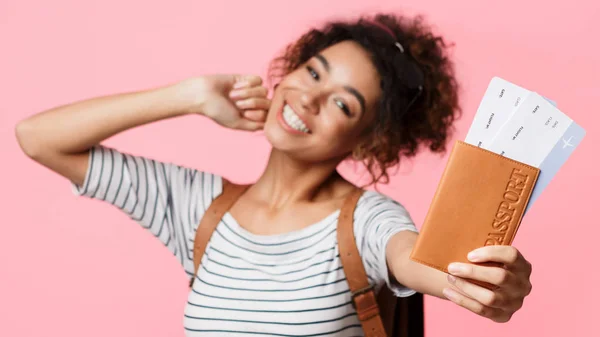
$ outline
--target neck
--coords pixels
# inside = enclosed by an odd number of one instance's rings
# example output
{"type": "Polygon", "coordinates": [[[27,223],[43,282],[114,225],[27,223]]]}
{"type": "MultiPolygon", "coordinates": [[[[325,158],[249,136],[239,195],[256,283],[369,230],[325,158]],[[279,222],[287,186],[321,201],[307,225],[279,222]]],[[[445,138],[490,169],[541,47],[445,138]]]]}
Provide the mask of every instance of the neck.
{"type": "Polygon", "coordinates": [[[340,184],[343,180],[336,170],[340,160],[333,160],[325,162],[315,163],[311,163],[297,160],[278,150],[272,149],[267,165],[263,173],[258,180],[253,186],[252,189],[256,196],[274,208],[279,208],[291,203],[316,201],[321,199],[334,197],[335,193],[335,186],[340,184]]]}

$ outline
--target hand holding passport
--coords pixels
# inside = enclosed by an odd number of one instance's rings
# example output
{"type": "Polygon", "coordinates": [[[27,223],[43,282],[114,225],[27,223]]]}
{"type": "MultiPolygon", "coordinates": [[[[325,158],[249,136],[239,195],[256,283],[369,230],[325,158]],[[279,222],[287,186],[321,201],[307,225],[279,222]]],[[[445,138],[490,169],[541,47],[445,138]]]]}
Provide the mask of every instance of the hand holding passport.
{"type": "MultiPolygon", "coordinates": [[[[524,215],[585,136],[585,131],[570,118],[556,107],[555,103],[535,93],[495,76],[491,81],[478,109],[465,141],[455,142],[411,255],[412,260],[447,273],[447,266],[453,262],[469,263],[466,254],[480,247],[494,245],[511,245],[524,215]]],[[[480,282],[474,282],[487,287],[491,286],[480,282]]]]}

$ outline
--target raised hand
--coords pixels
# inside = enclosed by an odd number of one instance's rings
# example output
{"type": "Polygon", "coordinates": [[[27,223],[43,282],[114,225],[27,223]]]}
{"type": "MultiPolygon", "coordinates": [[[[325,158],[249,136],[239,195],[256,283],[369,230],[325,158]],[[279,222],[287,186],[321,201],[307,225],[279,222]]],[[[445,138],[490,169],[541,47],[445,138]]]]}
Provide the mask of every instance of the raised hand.
{"type": "Polygon", "coordinates": [[[177,94],[186,99],[189,103],[188,113],[202,114],[212,119],[217,123],[228,128],[252,131],[262,129],[271,102],[267,97],[268,89],[262,85],[262,80],[259,76],[251,75],[226,75],[212,75],[188,79],[176,84],[177,94]]]}

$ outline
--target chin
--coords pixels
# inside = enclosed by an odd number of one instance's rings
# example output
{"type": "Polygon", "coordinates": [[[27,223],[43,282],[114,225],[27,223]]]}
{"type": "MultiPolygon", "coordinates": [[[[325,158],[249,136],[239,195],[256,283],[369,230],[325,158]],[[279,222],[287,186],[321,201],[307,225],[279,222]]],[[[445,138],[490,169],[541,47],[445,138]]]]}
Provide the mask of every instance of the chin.
{"type": "Polygon", "coordinates": [[[271,123],[267,122],[264,127],[263,131],[265,136],[267,140],[273,148],[281,151],[288,152],[294,152],[295,149],[300,150],[298,147],[298,142],[294,139],[277,125],[275,123],[271,123]]]}
{"type": "Polygon", "coordinates": [[[275,151],[286,154],[288,156],[297,160],[313,163],[315,164],[329,161],[335,159],[326,153],[323,153],[324,148],[320,145],[314,144],[307,144],[307,142],[290,136],[287,132],[277,127],[277,125],[270,126],[267,124],[264,129],[264,134],[267,140],[275,151]],[[320,148],[314,148],[318,146],[320,148]]]}

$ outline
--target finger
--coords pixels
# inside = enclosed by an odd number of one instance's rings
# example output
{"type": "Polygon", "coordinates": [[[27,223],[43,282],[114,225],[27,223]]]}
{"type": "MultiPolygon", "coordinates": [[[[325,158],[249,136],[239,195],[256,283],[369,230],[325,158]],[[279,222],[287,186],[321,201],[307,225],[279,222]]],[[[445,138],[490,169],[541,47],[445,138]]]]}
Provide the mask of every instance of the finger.
{"type": "Polygon", "coordinates": [[[489,307],[458,292],[454,290],[446,287],[443,291],[444,296],[454,303],[475,313],[481,316],[492,319],[496,322],[506,322],[510,319],[509,315],[500,309],[496,308],[489,307]]]}
{"type": "Polygon", "coordinates": [[[236,128],[243,130],[251,131],[255,131],[263,129],[264,125],[264,123],[262,122],[258,122],[244,119],[240,119],[236,128]]]}
{"type": "Polygon", "coordinates": [[[464,263],[451,263],[448,267],[448,272],[452,275],[464,278],[476,280],[485,282],[500,286],[514,280],[514,274],[510,271],[506,269],[497,267],[482,266],[464,263]]]}
{"type": "Polygon", "coordinates": [[[263,86],[257,86],[253,87],[250,87],[232,90],[229,95],[231,99],[238,100],[245,99],[255,97],[266,97],[268,93],[268,89],[263,86]]]}
{"type": "Polygon", "coordinates": [[[502,307],[505,303],[506,299],[500,292],[487,289],[483,287],[470,282],[462,278],[453,276],[454,275],[448,275],[448,282],[455,286],[461,293],[474,300],[486,306],[498,308],[502,307]]]}
{"type": "Polygon", "coordinates": [[[512,246],[500,245],[493,245],[480,248],[474,250],[468,254],[468,259],[472,262],[497,262],[505,264],[509,266],[517,264],[524,263],[525,260],[520,252],[516,248],[512,246]]]}
{"type": "Polygon", "coordinates": [[[262,79],[260,76],[254,75],[237,75],[235,78],[235,82],[233,86],[234,89],[237,89],[245,87],[259,86],[262,85],[262,79]]]}
{"type": "Polygon", "coordinates": [[[244,117],[245,118],[253,121],[260,122],[264,122],[266,119],[267,111],[263,110],[247,110],[242,113],[244,117]]]}
{"type": "Polygon", "coordinates": [[[246,110],[268,110],[270,106],[271,102],[269,99],[263,98],[250,98],[248,99],[242,100],[235,102],[236,106],[241,109],[246,110]]]}

